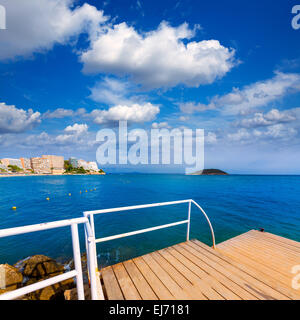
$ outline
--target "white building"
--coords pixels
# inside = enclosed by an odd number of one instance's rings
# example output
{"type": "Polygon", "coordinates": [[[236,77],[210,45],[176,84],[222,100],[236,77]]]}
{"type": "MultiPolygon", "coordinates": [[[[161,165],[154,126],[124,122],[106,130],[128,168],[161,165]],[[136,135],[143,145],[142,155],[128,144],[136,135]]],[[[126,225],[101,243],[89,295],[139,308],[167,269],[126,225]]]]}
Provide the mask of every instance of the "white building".
{"type": "Polygon", "coordinates": [[[98,167],[96,162],[88,162],[84,160],[78,160],[78,167],[84,167],[82,168],[88,171],[99,171],[98,167]]]}
{"type": "Polygon", "coordinates": [[[96,162],[88,162],[89,170],[92,171],[99,171],[98,167],[96,162]]]}

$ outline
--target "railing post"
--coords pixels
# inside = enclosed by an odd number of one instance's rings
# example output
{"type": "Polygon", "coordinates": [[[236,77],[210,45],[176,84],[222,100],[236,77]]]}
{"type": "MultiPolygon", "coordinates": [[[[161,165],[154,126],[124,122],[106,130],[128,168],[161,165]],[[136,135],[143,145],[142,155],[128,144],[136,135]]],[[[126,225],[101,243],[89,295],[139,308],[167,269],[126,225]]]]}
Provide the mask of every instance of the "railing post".
{"type": "Polygon", "coordinates": [[[75,269],[77,274],[76,275],[76,282],[77,290],[78,300],[83,300],[85,299],[83,281],[81,258],[80,246],[78,232],[78,225],[76,224],[72,224],[71,227],[72,236],[73,254],[75,269]]]}
{"type": "Polygon", "coordinates": [[[214,231],[211,223],[210,220],[205,212],[199,204],[193,200],[190,201],[195,205],[201,210],[207,221],[209,225],[211,232],[212,238],[213,248],[216,249],[215,238],[214,231]]]}
{"type": "Polygon", "coordinates": [[[191,200],[188,205],[188,217],[187,232],[187,241],[189,241],[190,235],[190,224],[191,208],[191,200]]]}
{"type": "Polygon", "coordinates": [[[98,288],[97,283],[100,282],[100,279],[97,279],[98,270],[96,266],[95,257],[95,253],[94,255],[95,249],[95,238],[93,237],[89,237],[88,240],[89,254],[90,252],[89,259],[89,271],[91,288],[91,292],[92,300],[104,300],[104,296],[102,290],[101,285],[100,283],[100,288],[98,288]]]}
{"type": "MultiPolygon", "coordinates": [[[[91,227],[94,239],[96,239],[95,232],[94,216],[93,214],[90,214],[90,217],[91,227]]],[[[97,255],[96,246],[95,244],[94,252],[95,258],[95,262],[96,268],[98,271],[98,266],[97,255]]]]}

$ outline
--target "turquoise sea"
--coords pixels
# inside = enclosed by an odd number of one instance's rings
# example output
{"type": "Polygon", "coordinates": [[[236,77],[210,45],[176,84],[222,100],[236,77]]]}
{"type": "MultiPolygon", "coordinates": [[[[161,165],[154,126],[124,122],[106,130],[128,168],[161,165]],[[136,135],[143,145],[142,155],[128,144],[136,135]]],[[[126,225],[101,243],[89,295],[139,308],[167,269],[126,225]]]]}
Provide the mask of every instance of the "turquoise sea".
{"type": "MultiPolygon", "coordinates": [[[[188,199],[193,199],[201,205],[208,215],[215,230],[216,242],[218,243],[252,229],[263,228],[267,231],[296,240],[300,242],[300,176],[258,176],[250,175],[210,176],[161,175],[139,174],[115,174],[103,176],[74,176],[16,177],[0,178],[0,229],[77,217],[81,217],[83,211],[123,206],[188,199]],[[11,210],[13,206],[17,207],[16,211],[11,210]],[[45,200],[49,197],[50,201],[45,200]]],[[[39,254],[48,255],[63,262],[72,257],[72,247],[70,228],[57,229],[0,239],[0,263],[14,263],[30,255],[39,254]]],[[[182,225],[113,241],[97,245],[98,259],[101,266],[114,263],[184,241],[186,236],[186,225],[182,225]]],[[[162,207],[117,213],[111,213],[95,216],[96,237],[107,236],[187,219],[187,204],[174,206],[162,207]]],[[[191,236],[211,245],[211,238],[209,229],[205,219],[197,208],[193,207],[191,218],[191,236]]],[[[83,227],[80,227],[81,250],[85,251],[83,227]]]]}

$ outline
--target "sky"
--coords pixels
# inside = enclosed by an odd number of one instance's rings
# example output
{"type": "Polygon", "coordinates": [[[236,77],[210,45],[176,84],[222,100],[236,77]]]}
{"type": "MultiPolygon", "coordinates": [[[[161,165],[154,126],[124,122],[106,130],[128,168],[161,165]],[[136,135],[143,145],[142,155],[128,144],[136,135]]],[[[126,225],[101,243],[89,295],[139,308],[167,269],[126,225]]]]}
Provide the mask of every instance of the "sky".
{"type": "MultiPolygon", "coordinates": [[[[96,160],[96,151],[99,145],[96,141],[97,131],[104,128],[115,128],[117,120],[127,120],[130,128],[143,128],[150,132],[150,128],[200,128],[205,130],[205,167],[221,169],[235,174],[300,174],[300,30],[292,29],[292,8],[298,1],[279,0],[239,1],[232,0],[200,1],[184,0],[173,1],[137,0],[88,0],[84,1],[62,0],[0,0],[0,4],[6,8],[6,30],[0,30],[0,157],[30,157],[45,154],[59,154],[66,158],[73,156],[92,161],[96,160]]],[[[181,168],[174,166],[107,166],[111,172],[131,171],[156,172],[180,172],[181,168]]]]}

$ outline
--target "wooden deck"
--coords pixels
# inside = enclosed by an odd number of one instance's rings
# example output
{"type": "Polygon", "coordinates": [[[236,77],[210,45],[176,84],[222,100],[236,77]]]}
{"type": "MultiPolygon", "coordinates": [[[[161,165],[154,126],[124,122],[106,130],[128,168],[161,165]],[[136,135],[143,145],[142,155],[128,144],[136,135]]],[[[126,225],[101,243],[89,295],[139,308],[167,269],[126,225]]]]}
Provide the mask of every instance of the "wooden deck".
{"type": "Polygon", "coordinates": [[[296,275],[291,273],[292,266],[300,265],[300,243],[267,233],[263,233],[253,230],[218,245],[216,251],[197,240],[189,241],[102,269],[101,273],[103,290],[106,298],[112,300],[228,300],[300,300],[300,290],[292,289],[292,279],[296,275]]]}

